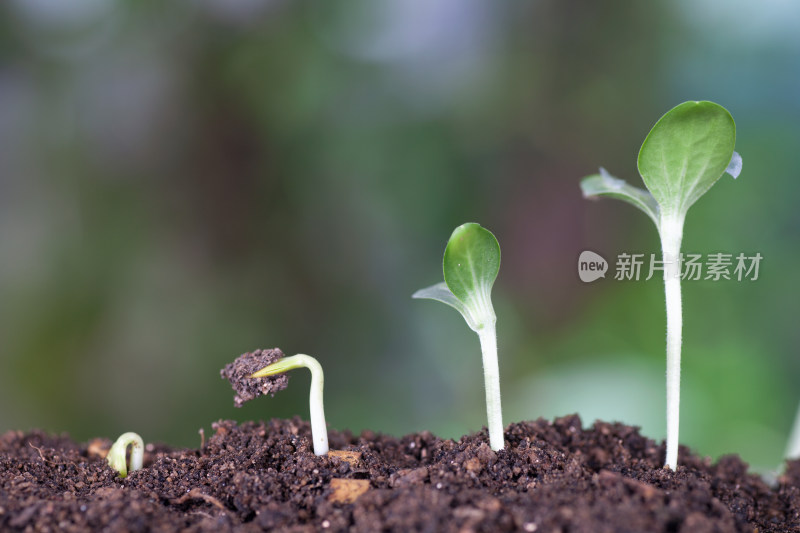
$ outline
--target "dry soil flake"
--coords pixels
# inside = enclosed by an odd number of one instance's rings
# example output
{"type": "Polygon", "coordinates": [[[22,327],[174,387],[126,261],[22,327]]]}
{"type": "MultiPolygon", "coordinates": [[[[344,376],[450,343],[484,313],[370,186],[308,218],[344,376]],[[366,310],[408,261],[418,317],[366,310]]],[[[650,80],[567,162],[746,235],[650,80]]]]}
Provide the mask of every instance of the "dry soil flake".
{"type": "Polygon", "coordinates": [[[251,374],[283,358],[284,354],[279,348],[261,349],[243,354],[234,361],[228,364],[220,371],[221,377],[227,379],[236,393],[234,400],[234,405],[239,408],[245,403],[259,396],[269,394],[273,396],[277,392],[284,389],[288,386],[288,374],[282,374],[260,378],[250,378],[251,374]]]}

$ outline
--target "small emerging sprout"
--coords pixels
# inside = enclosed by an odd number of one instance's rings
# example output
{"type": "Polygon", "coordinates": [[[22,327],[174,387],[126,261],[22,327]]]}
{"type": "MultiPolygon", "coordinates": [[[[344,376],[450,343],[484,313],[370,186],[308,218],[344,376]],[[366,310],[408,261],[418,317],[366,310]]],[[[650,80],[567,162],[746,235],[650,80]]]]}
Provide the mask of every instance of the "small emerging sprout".
{"type": "Polygon", "coordinates": [[[476,223],[466,223],[456,228],[449,239],[443,256],[443,272],[445,281],[416,292],[411,297],[437,300],[451,306],[460,312],[470,328],[478,334],[481,346],[484,372],[489,435],[491,448],[496,451],[504,448],[504,443],[496,333],[496,317],[491,300],[491,289],[499,271],[500,259],[500,246],[492,233],[476,223]]]}
{"type": "Polygon", "coordinates": [[[327,454],[329,450],[327,431],[323,403],[323,393],[324,377],[321,365],[315,358],[304,354],[299,354],[281,359],[253,373],[251,378],[262,378],[279,375],[293,369],[305,367],[311,371],[311,382],[309,399],[311,428],[314,453],[319,456],[327,454]]]}
{"type": "Polygon", "coordinates": [[[107,460],[110,466],[119,473],[120,478],[127,478],[128,470],[126,463],[126,454],[128,446],[131,446],[130,467],[131,472],[141,469],[143,465],[144,444],[142,438],[136,433],[132,432],[128,432],[121,435],[112,446],[109,451],[107,456],[107,460]]]}
{"type": "Polygon", "coordinates": [[[726,172],[736,178],[742,169],[742,159],[734,150],[736,131],[734,120],[726,109],[716,103],[705,101],[683,102],[668,112],[654,125],[642,145],[638,156],[637,167],[648,190],[632,187],[624,181],[613,177],[601,168],[600,173],[584,178],[580,184],[585,198],[605,196],[625,201],[642,210],[656,225],[661,241],[665,290],[667,328],[667,415],[666,464],[674,471],[677,466],[680,392],[680,369],[682,322],[680,276],[681,246],[685,217],[689,208],[726,172]]]}

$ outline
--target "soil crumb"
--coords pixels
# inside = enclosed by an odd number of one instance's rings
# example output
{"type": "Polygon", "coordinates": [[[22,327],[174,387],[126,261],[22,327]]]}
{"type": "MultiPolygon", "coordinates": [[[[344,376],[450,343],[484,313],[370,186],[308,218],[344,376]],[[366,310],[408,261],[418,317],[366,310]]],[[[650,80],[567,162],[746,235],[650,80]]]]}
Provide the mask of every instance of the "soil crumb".
{"type": "Polygon", "coordinates": [[[234,406],[241,407],[245,403],[259,396],[269,394],[273,397],[276,392],[285,389],[288,385],[288,377],[287,373],[261,378],[250,378],[251,374],[275,362],[284,357],[284,353],[278,348],[271,349],[261,349],[242,354],[233,362],[228,364],[220,371],[221,377],[229,381],[236,394],[234,398],[234,406]]]}

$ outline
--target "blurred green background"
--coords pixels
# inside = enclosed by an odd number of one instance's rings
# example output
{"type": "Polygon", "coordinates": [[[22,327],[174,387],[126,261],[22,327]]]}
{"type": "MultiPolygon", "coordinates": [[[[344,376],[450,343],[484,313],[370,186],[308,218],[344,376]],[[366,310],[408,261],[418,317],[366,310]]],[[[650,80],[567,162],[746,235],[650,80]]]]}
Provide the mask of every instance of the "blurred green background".
{"type": "Polygon", "coordinates": [[[440,304],[410,299],[415,290],[441,280],[441,254],[453,228],[474,220],[495,232],[504,254],[495,290],[505,422],[579,412],[587,425],[599,417],[643,426],[645,435],[664,437],[664,308],[662,282],[579,281],[576,262],[581,250],[592,249],[613,261],[618,252],[657,252],[657,234],[649,219],[623,203],[583,201],[578,180],[601,166],[640,186],[635,159],[644,135],[662,114],[685,99],[710,99],[727,107],[736,120],[744,170],[736,182],[726,176],[688,212],[684,251],[763,254],[759,280],[685,283],[681,442],[711,457],[736,451],[758,469],[777,466],[799,399],[798,317],[800,100],[800,4],[778,0],[590,1],[394,0],[374,1],[208,0],[162,2],[89,0],[10,0],[0,4],[0,430],[42,428],[84,439],[136,430],[147,440],[197,447],[199,429],[220,418],[307,417],[308,374],[294,371],[290,389],[237,410],[218,369],[245,351],[276,346],[317,356],[326,371],[326,412],[331,427],[402,434],[426,429],[451,438],[479,429],[486,421],[478,340],[456,312],[440,304]]]}

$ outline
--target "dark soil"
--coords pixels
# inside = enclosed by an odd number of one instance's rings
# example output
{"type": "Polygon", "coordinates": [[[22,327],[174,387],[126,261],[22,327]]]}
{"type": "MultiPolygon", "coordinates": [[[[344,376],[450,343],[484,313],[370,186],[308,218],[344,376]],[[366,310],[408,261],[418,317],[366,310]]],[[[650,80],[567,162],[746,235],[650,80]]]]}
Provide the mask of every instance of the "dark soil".
{"type": "Polygon", "coordinates": [[[330,431],[331,450],[350,450],[354,453],[317,457],[312,453],[309,425],[299,419],[240,424],[224,420],[212,425],[215,432],[198,450],[175,450],[147,445],[144,468],[120,480],[102,458],[110,440],[78,444],[63,436],[10,432],[0,437],[0,531],[262,531],[468,531],[583,532],[800,532],[800,463],[792,463],[774,490],[763,483],[736,457],[724,457],[716,465],[682,450],[677,473],[661,468],[665,449],[626,425],[597,422],[592,429],[583,430],[577,415],[550,422],[543,420],[509,425],[505,450],[491,452],[485,432],[463,437],[460,441],[442,440],[427,432],[398,439],[366,432],[359,436],[330,431]]]}
{"type": "MultiPolygon", "coordinates": [[[[487,531],[598,533],[609,532],[773,532],[800,531],[800,462],[792,462],[774,490],[752,474],[737,457],[724,457],[715,465],[682,449],[677,473],[661,468],[665,450],[627,425],[599,423],[584,431],[577,415],[550,422],[543,420],[513,424],[506,429],[506,448],[496,453],[489,448],[485,431],[456,441],[440,439],[427,432],[398,439],[366,432],[357,438],[346,432],[328,432],[332,451],[320,458],[312,453],[309,424],[298,419],[257,424],[222,421],[212,424],[215,434],[197,450],[176,450],[148,445],[144,468],[121,480],[104,460],[111,441],[98,439],[83,446],[63,437],[12,432],[0,437],[0,531],[262,531],[487,531]]],[[[284,356],[278,348],[246,353],[220,371],[236,391],[235,405],[284,389],[289,381],[285,375],[254,379],[248,376],[284,356]]]]}

